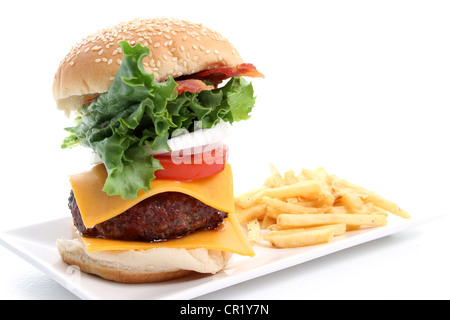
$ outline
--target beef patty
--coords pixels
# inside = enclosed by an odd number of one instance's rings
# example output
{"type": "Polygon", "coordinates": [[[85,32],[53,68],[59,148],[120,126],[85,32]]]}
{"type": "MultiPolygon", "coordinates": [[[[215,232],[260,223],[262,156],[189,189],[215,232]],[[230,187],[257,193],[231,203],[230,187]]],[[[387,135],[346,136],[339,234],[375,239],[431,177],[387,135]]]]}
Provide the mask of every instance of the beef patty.
{"type": "Polygon", "coordinates": [[[158,194],[146,199],[119,215],[111,219],[98,224],[91,228],[86,228],[83,223],[76,200],[72,190],[69,200],[69,207],[72,213],[74,225],[83,236],[108,239],[140,241],[156,241],[177,238],[202,229],[214,229],[220,226],[227,213],[211,207],[192,197],[182,193],[173,192],[169,192],[158,194]]]}

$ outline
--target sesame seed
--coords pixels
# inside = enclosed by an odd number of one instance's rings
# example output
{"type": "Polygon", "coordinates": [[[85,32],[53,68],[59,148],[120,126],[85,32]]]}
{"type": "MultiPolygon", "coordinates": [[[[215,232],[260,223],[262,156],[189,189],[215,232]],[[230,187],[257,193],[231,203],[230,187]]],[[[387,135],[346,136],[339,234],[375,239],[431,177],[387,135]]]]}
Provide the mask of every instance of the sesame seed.
{"type": "Polygon", "coordinates": [[[160,45],[160,43],[156,43],[152,46],[154,46],[154,48],[158,48],[160,45]]]}
{"type": "Polygon", "coordinates": [[[111,65],[113,61],[114,60],[110,59],[108,61],[108,65],[111,65]]]}
{"type": "Polygon", "coordinates": [[[121,65],[122,64],[122,60],[120,59],[118,59],[116,60],[117,64],[121,65]]]}
{"type": "Polygon", "coordinates": [[[103,50],[103,49],[99,51],[98,54],[98,55],[102,55],[104,51],[103,50]]]}
{"type": "Polygon", "coordinates": [[[214,50],[214,53],[218,55],[221,53],[217,50],[214,50]]]}
{"type": "Polygon", "coordinates": [[[183,53],[185,50],[184,46],[182,45],[181,44],[180,49],[183,53]]]}
{"type": "Polygon", "coordinates": [[[182,39],[185,40],[189,39],[188,38],[185,34],[182,39]]]}
{"type": "Polygon", "coordinates": [[[85,49],[84,52],[87,53],[90,49],[90,47],[89,47],[85,49]]]}
{"type": "Polygon", "coordinates": [[[101,62],[101,59],[95,59],[96,64],[97,63],[101,62]]]}
{"type": "Polygon", "coordinates": [[[212,51],[209,49],[208,49],[206,50],[206,54],[208,54],[212,51]]]}
{"type": "Polygon", "coordinates": [[[74,62],[72,61],[68,64],[71,66],[75,65],[74,64],[74,62]]]}
{"type": "Polygon", "coordinates": [[[102,58],[103,63],[104,62],[107,62],[109,60],[106,58],[102,58]]]}
{"type": "Polygon", "coordinates": [[[192,47],[195,51],[196,50],[199,48],[194,44],[193,43],[192,47]]]}
{"type": "Polygon", "coordinates": [[[170,35],[167,34],[163,36],[165,37],[165,38],[169,40],[171,39],[170,35]]]}

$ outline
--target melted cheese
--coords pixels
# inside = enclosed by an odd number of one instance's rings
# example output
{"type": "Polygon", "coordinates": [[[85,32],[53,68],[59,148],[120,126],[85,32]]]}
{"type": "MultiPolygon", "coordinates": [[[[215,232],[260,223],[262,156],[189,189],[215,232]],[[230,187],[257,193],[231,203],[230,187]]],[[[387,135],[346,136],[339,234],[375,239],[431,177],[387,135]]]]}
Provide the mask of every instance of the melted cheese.
{"type": "Polygon", "coordinates": [[[254,251],[244,234],[234,213],[233,180],[231,167],[228,163],[222,172],[210,177],[187,182],[181,182],[166,180],[152,180],[150,192],[139,192],[137,199],[125,200],[118,196],[109,196],[101,190],[108,175],[103,164],[94,167],[89,171],[71,176],[70,180],[77,202],[84,225],[89,228],[116,216],[143,200],[159,193],[172,191],[184,193],[193,197],[212,207],[229,213],[223,224],[216,230],[205,230],[196,232],[181,238],[158,242],[146,242],[114,240],[80,237],[88,252],[104,250],[145,250],[159,247],[192,249],[203,248],[226,251],[242,255],[254,256],[254,251]]]}
{"type": "Polygon", "coordinates": [[[88,252],[92,252],[102,250],[145,250],[162,247],[167,248],[174,248],[193,249],[202,248],[225,251],[248,256],[255,256],[255,252],[243,233],[235,214],[229,214],[228,218],[226,218],[220,228],[216,230],[205,230],[196,232],[181,238],[158,242],[145,242],[101,239],[94,238],[80,237],[88,252]]]}
{"type": "Polygon", "coordinates": [[[152,188],[147,192],[139,191],[137,199],[123,199],[119,196],[108,196],[102,189],[107,177],[107,172],[103,164],[94,167],[89,171],[74,175],[70,177],[71,184],[80,212],[84,225],[89,228],[114,217],[125,211],[145,199],[157,194],[170,191],[183,193],[191,196],[210,206],[222,211],[230,213],[234,213],[233,180],[231,166],[227,164],[222,172],[210,177],[186,182],[182,182],[167,180],[154,180],[150,183],[152,188]]]}

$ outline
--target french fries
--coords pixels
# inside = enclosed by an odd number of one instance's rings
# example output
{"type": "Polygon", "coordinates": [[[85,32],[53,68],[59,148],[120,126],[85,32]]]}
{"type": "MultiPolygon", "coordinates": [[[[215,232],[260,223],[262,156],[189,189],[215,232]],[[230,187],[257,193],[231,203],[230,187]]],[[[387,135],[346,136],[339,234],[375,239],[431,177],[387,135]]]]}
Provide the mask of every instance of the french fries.
{"type": "Polygon", "coordinates": [[[389,213],[405,218],[410,218],[409,214],[393,202],[382,197],[374,192],[353,184],[334,175],[329,175],[323,167],[313,170],[303,169],[300,175],[296,176],[294,170],[290,169],[283,176],[271,163],[270,168],[271,175],[266,180],[263,186],[240,195],[235,198],[236,213],[241,224],[247,225],[248,235],[251,242],[259,242],[261,238],[267,241],[275,248],[289,248],[306,246],[329,242],[334,237],[344,235],[346,232],[364,227],[377,227],[386,225],[389,213]]]}

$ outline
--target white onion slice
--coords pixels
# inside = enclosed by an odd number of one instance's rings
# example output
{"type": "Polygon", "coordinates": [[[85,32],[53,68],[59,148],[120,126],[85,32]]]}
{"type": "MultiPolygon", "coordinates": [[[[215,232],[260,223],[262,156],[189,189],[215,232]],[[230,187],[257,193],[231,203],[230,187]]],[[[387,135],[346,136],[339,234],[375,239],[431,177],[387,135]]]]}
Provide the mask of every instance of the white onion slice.
{"type": "MultiPolygon", "coordinates": [[[[202,148],[199,148],[204,146],[215,145],[220,146],[224,140],[231,135],[231,130],[229,124],[222,121],[215,126],[209,129],[202,129],[196,130],[191,133],[186,133],[172,138],[168,140],[168,144],[173,153],[182,150],[192,150],[191,154],[194,154],[198,152],[202,152],[202,148]]],[[[145,147],[148,155],[168,153],[169,151],[165,149],[162,149],[155,152],[150,147],[145,147]]]]}
{"type": "MultiPolygon", "coordinates": [[[[169,139],[168,144],[172,151],[177,153],[181,150],[187,151],[190,154],[201,153],[206,146],[209,151],[222,146],[223,146],[223,141],[231,135],[231,128],[229,124],[222,121],[210,129],[200,129],[190,133],[186,133],[169,139]]],[[[155,155],[169,153],[170,151],[163,149],[154,152],[150,147],[144,146],[148,155],[155,155]]],[[[93,150],[91,157],[90,164],[98,164],[102,162],[98,156],[93,150]]]]}

